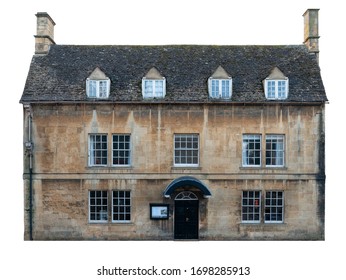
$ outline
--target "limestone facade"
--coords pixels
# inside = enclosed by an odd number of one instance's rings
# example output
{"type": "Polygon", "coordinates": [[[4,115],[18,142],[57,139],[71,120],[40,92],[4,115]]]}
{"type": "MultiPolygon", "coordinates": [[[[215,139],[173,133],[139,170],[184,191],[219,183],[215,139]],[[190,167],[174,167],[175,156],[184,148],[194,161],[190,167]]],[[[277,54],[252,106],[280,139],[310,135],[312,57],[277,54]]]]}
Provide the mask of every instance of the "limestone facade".
{"type": "MultiPolygon", "coordinates": [[[[35,240],[174,240],[175,196],[187,187],[178,187],[169,198],[163,196],[164,189],[175,179],[184,176],[190,176],[199,180],[208,187],[212,195],[208,198],[203,197],[201,190],[192,186],[187,188],[198,196],[198,240],[260,240],[295,239],[319,240],[324,239],[324,105],[298,105],[264,104],[260,105],[212,104],[60,104],[34,105],[24,108],[24,139],[28,138],[28,119],[31,118],[31,135],[34,145],[32,157],[32,182],[33,190],[32,233],[35,240]],[[175,134],[196,134],[199,140],[198,167],[182,167],[174,165],[174,138],[175,134]],[[131,198],[130,221],[123,223],[113,222],[111,197],[112,191],[129,190],[131,198]],[[103,190],[108,192],[108,217],[106,222],[99,223],[89,222],[90,207],[89,192],[94,190],[103,190]],[[261,165],[257,167],[247,167],[242,165],[243,136],[248,134],[261,136],[261,165]],[[279,223],[265,223],[264,218],[265,193],[269,191],[279,191],[283,193],[283,221],[279,223]],[[130,135],[130,164],[125,167],[112,166],[112,137],[115,133],[130,135]],[[284,135],[284,167],[266,167],[266,135],[284,135]],[[242,218],[242,194],[246,191],[260,191],[260,223],[243,223],[242,218]],[[92,134],[107,135],[107,166],[90,166],[89,158],[90,138],[92,134]],[[169,218],[164,220],[150,219],[150,203],[169,204],[169,218]]],[[[29,174],[24,172],[25,206],[25,239],[29,239],[29,174]]],[[[27,170],[29,158],[25,157],[23,170],[27,170]]]]}

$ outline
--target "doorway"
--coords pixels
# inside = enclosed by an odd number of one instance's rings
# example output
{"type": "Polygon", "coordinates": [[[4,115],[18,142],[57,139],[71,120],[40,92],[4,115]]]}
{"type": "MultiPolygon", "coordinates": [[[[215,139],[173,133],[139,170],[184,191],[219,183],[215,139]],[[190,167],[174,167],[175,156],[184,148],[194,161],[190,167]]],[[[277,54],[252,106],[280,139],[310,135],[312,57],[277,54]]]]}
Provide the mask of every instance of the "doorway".
{"type": "Polygon", "coordinates": [[[199,201],[197,196],[193,192],[187,191],[183,191],[177,195],[175,199],[174,222],[174,239],[198,239],[199,235],[199,201]]]}

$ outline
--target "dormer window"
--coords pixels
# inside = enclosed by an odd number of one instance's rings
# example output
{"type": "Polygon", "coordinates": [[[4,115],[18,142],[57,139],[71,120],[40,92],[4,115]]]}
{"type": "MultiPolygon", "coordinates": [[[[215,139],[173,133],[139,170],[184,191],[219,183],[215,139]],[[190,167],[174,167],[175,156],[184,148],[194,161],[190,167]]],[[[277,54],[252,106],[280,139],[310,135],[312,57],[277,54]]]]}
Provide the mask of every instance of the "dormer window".
{"type": "Polygon", "coordinates": [[[142,80],[142,92],[143,98],[164,98],[166,93],[166,81],[164,77],[159,73],[157,69],[153,67],[149,71],[142,80]]]}
{"type": "Polygon", "coordinates": [[[270,75],[264,80],[265,94],[266,98],[269,99],[273,100],[278,99],[280,100],[285,99],[288,97],[288,78],[284,76],[282,72],[276,67],[272,70],[272,71],[270,75]]]}
{"type": "Polygon", "coordinates": [[[88,79],[87,81],[88,93],[88,97],[99,98],[108,98],[109,94],[109,80],[92,80],[88,79]]]}
{"type": "Polygon", "coordinates": [[[228,73],[220,66],[219,66],[209,79],[208,81],[208,85],[209,95],[211,98],[220,99],[230,99],[232,94],[232,79],[228,73]]]}
{"type": "Polygon", "coordinates": [[[163,98],[165,95],[164,89],[165,87],[165,80],[161,80],[147,79],[143,78],[143,82],[142,80],[143,86],[143,97],[146,98],[163,98]]]}
{"type": "Polygon", "coordinates": [[[210,79],[209,83],[211,84],[210,87],[211,87],[210,92],[210,97],[214,98],[229,99],[231,96],[231,81],[229,78],[228,80],[222,79],[210,79]]]}
{"type": "Polygon", "coordinates": [[[97,67],[87,79],[86,82],[86,88],[87,96],[90,98],[100,98],[100,99],[109,97],[110,87],[110,79],[98,68],[97,67]]]}

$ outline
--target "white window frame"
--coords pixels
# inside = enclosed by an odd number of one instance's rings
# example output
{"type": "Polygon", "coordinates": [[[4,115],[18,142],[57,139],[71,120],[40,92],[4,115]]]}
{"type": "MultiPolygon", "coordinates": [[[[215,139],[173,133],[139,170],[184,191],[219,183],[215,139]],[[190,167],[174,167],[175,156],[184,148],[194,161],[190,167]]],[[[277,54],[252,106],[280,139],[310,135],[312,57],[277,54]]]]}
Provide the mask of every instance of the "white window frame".
{"type": "Polygon", "coordinates": [[[284,167],[285,163],[285,136],[280,134],[268,134],[270,135],[266,135],[266,148],[265,152],[266,154],[265,158],[266,162],[266,167],[284,167]],[[274,143],[276,147],[275,149],[272,148],[274,143]],[[267,164],[269,160],[270,164],[267,164]],[[280,164],[276,163],[280,161],[280,164]],[[275,162],[275,164],[271,163],[275,162]]]}
{"type": "Polygon", "coordinates": [[[264,201],[265,199],[264,206],[264,223],[274,223],[276,224],[285,222],[284,221],[284,192],[282,191],[266,191],[264,201]],[[281,220],[277,218],[280,214],[281,216],[281,220]],[[281,194],[281,197],[279,197],[279,194],[281,194]],[[272,218],[276,217],[275,219],[272,218]]]}
{"type": "Polygon", "coordinates": [[[174,134],[174,156],[173,154],[174,162],[174,166],[179,167],[198,167],[199,165],[199,145],[200,147],[199,140],[199,134],[195,134],[191,133],[192,134],[174,134]],[[181,137],[185,137],[187,142],[183,143],[180,139],[178,143],[178,138],[182,139],[181,138],[181,137]],[[190,147],[189,143],[188,138],[192,140],[191,141],[192,145],[190,147]],[[197,148],[195,145],[194,147],[195,141],[197,138],[197,148]],[[193,162],[195,158],[197,158],[197,162],[193,162]],[[187,159],[191,159],[191,163],[186,163],[190,160],[187,159]],[[185,159],[183,163],[181,163],[183,158],[185,159]],[[179,158],[178,162],[177,162],[176,158],[179,158]],[[197,153],[197,156],[194,154],[197,153]]]}
{"type": "Polygon", "coordinates": [[[131,164],[131,135],[129,134],[112,134],[112,166],[130,166],[131,164]],[[125,163],[114,163],[114,162],[116,158],[119,160],[124,159],[124,161],[128,161],[125,163]],[[117,138],[124,137],[123,141],[118,140],[116,143],[114,140],[115,137],[119,137],[117,138]],[[117,144],[117,146],[115,149],[115,144],[117,144]],[[118,155],[115,157],[116,153],[118,155]],[[128,141],[125,139],[128,138],[128,141]]]}
{"type": "Polygon", "coordinates": [[[216,79],[211,77],[208,81],[209,95],[211,98],[220,99],[230,99],[232,95],[232,79],[216,79]],[[228,84],[228,90],[223,86],[226,84],[228,84]]]}
{"type": "Polygon", "coordinates": [[[108,221],[108,192],[104,190],[89,190],[89,223],[107,223],[108,221]],[[91,219],[94,214],[95,218],[91,219]],[[91,193],[95,193],[93,197],[91,193]]]}
{"type": "Polygon", "coordinates": [[[161,79],[149,79],[144,77],[142,80],[142,92],[143,98],[164,98],[166,93],[166,80],[165,78],[161,79]],[[148,88],[147,84],[148,84],[151,83],[152,85],[151,87],[152,89],[149,93],[147,89],[148,88]],[[161,87],[161,85],[159,88],[159,83],[162,84],[162,92],[157,90],[161,87]]]}
{"type": "Polygon", "coordinates": [[[110,80],[108,79],[97,80],[88,78],[86,81],[87,92],[87,96],[90,98],[94,98],[105,99],[109,97],[110,89],[110,80]]]}
{"type": "Polygon", "coordinates": [[[260,134],[245,134],[243,135],[242,146],[242,166],[245,167],[261,167],[262,157],[262,138],[260,134]],[[256,159],[260,159],[258,164],[250,164],[250,160],[256,161],[256,159]],[[251,144],[255,146],[259,144],[259,149],[255,147],[250,149],[249,146],[251,144]],[[259,156],[256,155],[259,153],[259,156]]]}
{"type": "Polygon", "coordinates": [[[89,134],[88,139],[89,137],[88,152],[88,162],[89,166],[107,166],[108,164],[108,135],[106,134],[89,134]],[[95,141],[97,140],[93,138],[98,138],[96,137],[101,137],[100,141],[95,141]],[[101,161],[101,163],[96,163],[98,157],[101,161]],[[97,145],[101,145],[101,147],[97,149],[97,145]],[[101,153],[100,156],[97,156],[96,153],[101,153]],[[103,159],[105,159],[107,163],[103,163],[103,159]],[[106,140],[105,142],[104,140],[104,136],[106,140]],[[106,153],[105,157],[104,153],[106,153]]]}
{"type": "Polygon", "coordinates": [[[241,219],[242,223],[261,223],[261,191],[259,190],[243,190],[242,192],[241,213],[241,219]],[[254,219],[256,215],[258,215],[258,219],[254,219]],[[245,195],[246,192],[246,197],[245,195]]]}
{"type": "Polygon", "coordinates": [[[132,215],[132,208],[131,203],[132,205],[131,196],[131,191],[127,190],[113,190],[112,193],[112,222],[115,223],[131,223],[132,215]],[[116,215],[118,215],[118,218],[115,218],[116,215]],[[116,197],[115,194],[119,194],[116,197]],[[118,201],[118,203],[114,202],[118,201]]]}
{"type": "Polygon", "coordinates": [[[266,79],[265,82],[265,95],[267,99],[272,100],[280,100],[287,99],[288,95],[289,83],[288,79],[266,79]],[[284,83],[284,85],[281,84],[284,83]]]}

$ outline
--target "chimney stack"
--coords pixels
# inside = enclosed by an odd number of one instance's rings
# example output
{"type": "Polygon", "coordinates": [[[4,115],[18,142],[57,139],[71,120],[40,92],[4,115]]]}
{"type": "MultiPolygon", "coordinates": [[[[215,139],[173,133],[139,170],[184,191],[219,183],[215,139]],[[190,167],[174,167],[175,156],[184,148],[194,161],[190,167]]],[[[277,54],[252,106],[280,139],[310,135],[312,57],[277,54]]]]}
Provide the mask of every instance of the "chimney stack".
{"type": "Polygon", "coordinates": [[[35,54],[41,55],[48,54],[50,46],[50,45],[55,44],[54,39],[54,29],[55,23],[51,17],[45,12],[39,12],[36,14],[37,20],[37,34],[33,37],[35,37],[35,54]]]}
{"type": "Polygon", "coordinates": [[[318,62],[319,54],[319,44],[318,23],[318,13],[319,9],[309,9],[303,14],[304,20],[304,43],[308,49],[310,53],[312,53],[316,55],[317,60],[318,62]]]}

